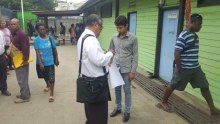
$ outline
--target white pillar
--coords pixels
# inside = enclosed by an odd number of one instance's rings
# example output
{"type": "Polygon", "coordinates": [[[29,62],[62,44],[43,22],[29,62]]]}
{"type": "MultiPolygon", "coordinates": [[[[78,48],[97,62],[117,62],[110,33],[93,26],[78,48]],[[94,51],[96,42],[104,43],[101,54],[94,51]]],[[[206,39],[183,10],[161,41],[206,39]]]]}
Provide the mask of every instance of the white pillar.
{"type": "Polygon", "coordinates": [[[25,30],[25,27],[24,24],[25,26],[24,21],[24,17],[23,4],[23,0],[21,0],[21,4],[22,14],[22,20],[23,26],[23,30],[25,30]]]}

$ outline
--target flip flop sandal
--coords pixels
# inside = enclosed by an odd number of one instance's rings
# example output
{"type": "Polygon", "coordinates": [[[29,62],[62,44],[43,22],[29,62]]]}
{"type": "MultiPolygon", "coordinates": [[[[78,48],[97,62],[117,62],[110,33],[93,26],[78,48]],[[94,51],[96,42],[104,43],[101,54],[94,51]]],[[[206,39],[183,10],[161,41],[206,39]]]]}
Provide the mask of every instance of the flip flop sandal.
{"type": "Polygon", "coordinates": [[[48,92],[49,90],[49,88],[45,88],[44,91],[44,92],[48,92]]]}
{"type": "Polygon", "coordinates": [[[49,102],[54,102],[54,97],[50,96],[49,98],[49,102]]]}
{"type": "Polygon", "coordinates": [[[156,107],[165,111],[165,112],[172,113],[172,112],[171,108],[166,107],[164,106],[160,103],[159,103],[155,105],[156,107]]]}

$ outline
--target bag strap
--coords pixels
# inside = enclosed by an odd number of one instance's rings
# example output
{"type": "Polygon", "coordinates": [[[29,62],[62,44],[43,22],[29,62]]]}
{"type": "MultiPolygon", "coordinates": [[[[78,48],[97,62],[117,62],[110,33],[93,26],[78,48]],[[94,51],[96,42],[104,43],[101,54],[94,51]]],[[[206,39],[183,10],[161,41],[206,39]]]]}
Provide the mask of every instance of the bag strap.
{"type": "Polygon", "coordinates": [[[51,44],[52,49],[54,49],[53,46],[51,37],[49,35],[49,40],[51,44]]]}
{"type": "Polygon", "coordinates": [[[55,54],[54,49],[56,48],[53,48],[52,40],[50,36],[49,35],[49,40],[51,44],[52,51],[54,60],[54,65],[55,63],[56,59],[55,61],[55,57],[54,52],[55,54]]]}
{"type": "Polygon", "coordinates": [[[83,47],[84,41],[87,37],[91,36],[95,37],[94,36],[90,34],[86,34],[82,39],[81,49],[80,53],[79,66],[79,73],[78,77],[80,77],[82,64],[82,57],[83,47]]]}
{"type": "Polygon", "coordinates": [[[80,54],[79,67],[79,72],[78,77],[80,77],[81,71],[82,61],[81,63],[83,50],[84,41],[87,37],[91,36],[95,37],[94,36],[90,34],[86,34],[82,39],[81,48],[80,54]]]}
{"type": "MultiPolygon", "coordinates": [[[[95,37],[93,36],[95,35],[87,34],[82,38],[81,49],[80,55],[79,66],[79,72],[78,77],[80,77],[81,71],[82,61],[82,57],[83,49],[84,41],[87,37],[91,36],[95,37]]],[[[106,69],[107,68],[103,67],[103,71],[106,75],[106,69]]]]}

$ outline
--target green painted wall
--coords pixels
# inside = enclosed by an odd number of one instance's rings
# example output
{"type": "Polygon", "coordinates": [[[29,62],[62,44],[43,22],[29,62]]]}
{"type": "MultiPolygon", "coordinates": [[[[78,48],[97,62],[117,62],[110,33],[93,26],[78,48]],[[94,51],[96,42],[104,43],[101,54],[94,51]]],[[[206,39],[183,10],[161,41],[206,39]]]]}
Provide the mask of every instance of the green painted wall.
{"type": "MultiPolygon", "coordinates": [[[[220,24],[219,19],[220,21],[220,6],[215,6],[196,8],[196,0],[191,0],[192,13],[198,13],[202,15],[204,19],[203,22],[203,26],[201,30],[198,34],[200,38],[200,58],[199,60],[203,70],[205,72],[210,85],[210,89],[216,106],[220,109],[220,58],[220,44],[218,43],[220,38],[220,29],[219,31],[220,24]]],[[[135,11],[137,12],[137,27],[136,34],[138,38],[139,48],[139,62],[138,66],[143,69],[150,72],[154,72],[155,54],[156,43],[158,14],[158,1],[146,0],[136,0],[136,6],[128,7],[128,0],[120,0],[120,8],[119,15],[123,15],[127,16],[127,13],[135,11]]],[[[115,11],[115,4],[113,0],[113,8],[112,17],[103,19],[104,23],[103,22],[104,28],[99,38],[103,48],[107,49],[112,36],[117,32],[114,25],[115,11]]],[[[186,87],[186,91],[203,100],[204,100],[200,93],[200,89],[192,89],[190,85],[186,87]]],[[[179,0],[165,0],[164,6],[175,6],[179,5],[179,0]]]]}
{"type": "MultiPolygon", "coordinates": [[[[112,3],[112,17],[105,18],[101,18],[103,19],[103,27],[104,27],[101,33],[99,38],[100,40],[100,42],[103,48],[107,50],[108,50],[109,46],[112,36],[116,34],[117,33],[116,28],[114,24],[115,16],[115,0],[113,0],[112,3]]],[[[111,0],[107,1],[110,2],[111,2],[111,0]]]]}
{"type": "Polygon", "coordinates": [[[120,1],[120,9],[119,14],[127,16],[128,12],[137,12],[137,24],[136,35],[138,39],[138,43],[139,47],[138,46],[139,56],[139,61],[138,66],[143,69],[145,70],[153,73],[154,72],[155,54],[156,42],[157,30],[158,10],[158,1],[146,0],[136,0],[136,6],[132,6],[130,7],[127,2],[128,1],[122,0],[124,1],[120,1]]]}
{"type": "MultiPolygon", "coordinates": [[[[26,33],[27,31],[27,24],[29,19],[32,19],[32,24],[35,24],[37,20],[37,16],[32,14],[32,11],[25,11],[24,14],[24,23],[25,29],[23,29],[26,33]]],[[[17,12],[17,18],[19,19],[20,23],[20,27],[23,28],[22,13],[21,12],[17,12]]]]}

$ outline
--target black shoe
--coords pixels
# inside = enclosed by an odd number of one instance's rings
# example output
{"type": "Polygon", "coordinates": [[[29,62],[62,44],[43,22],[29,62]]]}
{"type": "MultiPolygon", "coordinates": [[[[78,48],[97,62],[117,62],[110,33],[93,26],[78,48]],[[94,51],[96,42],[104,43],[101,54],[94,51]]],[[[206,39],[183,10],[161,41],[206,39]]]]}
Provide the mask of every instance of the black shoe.
{"type": "Polygon", "coordinates": [[[112,117],[116,116],[116,115],[121,113],[121,110],[114,109],[112,113],[111,112],[110,117],[112,117]]]}
{"type": "Polygon", "coordinates": [[[11,96],[11,93],[10,92],[6,90],[7,91],[2,91],[2,94],[6,96],[11,96]]]}
{"type": "Polygon", "coordinates": [[[125,112],[123,118],[123,122],[127,122],[128,121],[130,117],[130,113],[125,112]]]}
{"type": "Polygon", "coordinates": [[[9,70],[14,70],[14,68],[13,67],[9,67],[9,70]]]}

